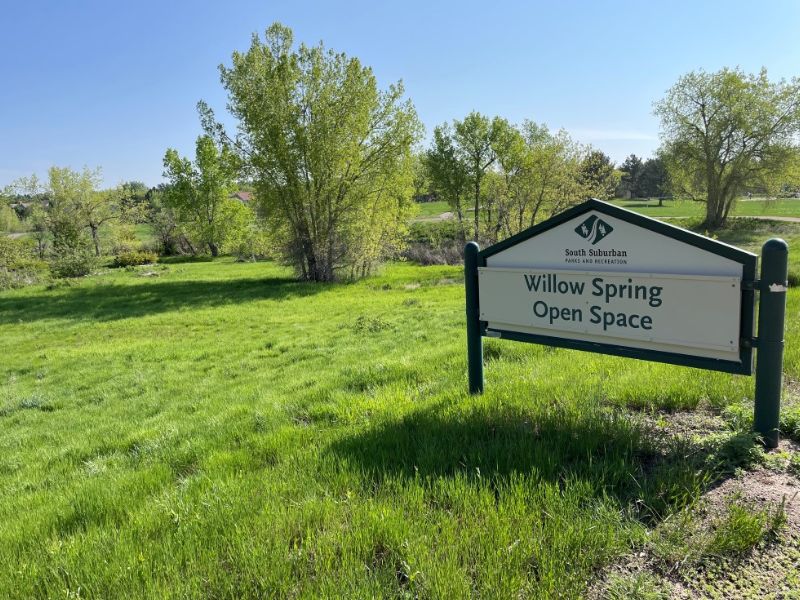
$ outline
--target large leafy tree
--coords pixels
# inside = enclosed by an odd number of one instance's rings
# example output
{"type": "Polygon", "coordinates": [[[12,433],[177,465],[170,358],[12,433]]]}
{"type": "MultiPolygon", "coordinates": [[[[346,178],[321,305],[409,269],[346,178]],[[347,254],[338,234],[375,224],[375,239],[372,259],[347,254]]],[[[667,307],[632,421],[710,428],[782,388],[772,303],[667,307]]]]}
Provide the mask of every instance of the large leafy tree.
{"type": "Polygon", "coordinates": [[[613,162],[608,155],[599,150],[589,149],[581,163],[580,176],[581,183],[586,187],[587,195],[604,200],[609,200],[613,197],[620,179],[619,173],[615,170],[613,162]]]}
{"type": "Polygon", "coordinates": [[[325,49],[322,45],[293,47],[292,30],[276,23],[267,30],[263,40],[254,35],[248,52],[234,52],[231,66],[220,66],[221,80],[229,95],[228,108],[238,120],[238,135],[230,139],[203,102],[199,106],[205,128],[237,149],[255,186],[267,226],[288,260],[302,278],[327,282],[342,275],[355,276],[367,274],[378,260],[396,250],[402,242],[413,191],[412,147],[421,135],[421,127],[411,102],[403,99],[404,91],[401,83],[379,90],[373,71],[354,58],[325,49]]]}
{"type": "Polygon", "coordinates": [[[757,187],[770,190],[778,187],[796,156],[800,129],[800,79],[772,82],[763,68],[758,74],[747,74],[738,69],[724,69],[714,73],[701,71],[684,74],[655,106],[656,115],[661,119],[663,147],[672,184],[678,190],[706,203],[706,227],[719,227],[724,224],[735,199],[747,187],[757,187]]]}
{"type": "Polygon", "coordinates": [[[236,201],[228,198],[236,186],[235,180],[238,168],[235,156],[226,145],[219,149],[210,136],[205,135],[198,137],[196,144],[196,155],[194,163],[188,158],[180,156],[175,149],[167,149],[164,159],[164,176],[168,178],[170,185],[165,188],[165,196],[166,200],[188,232],[190,238],[199,244],[208,248],[212,256],[218,256],[223,245],[230,232],[231,223],[225,218],[229,211],[225,204],[236,201]]]}

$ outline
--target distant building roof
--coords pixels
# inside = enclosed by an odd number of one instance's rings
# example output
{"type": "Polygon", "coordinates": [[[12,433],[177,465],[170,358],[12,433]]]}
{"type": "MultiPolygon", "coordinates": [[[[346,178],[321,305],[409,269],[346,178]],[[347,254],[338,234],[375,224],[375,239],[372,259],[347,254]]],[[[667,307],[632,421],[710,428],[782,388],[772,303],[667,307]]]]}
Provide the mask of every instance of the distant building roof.
{"type": "Polygon", "coordinates": [[[235,193],[230,197],[237,199],[246,204],[251,202],[253,199],[253,192],[239,191],[235,193]]]}

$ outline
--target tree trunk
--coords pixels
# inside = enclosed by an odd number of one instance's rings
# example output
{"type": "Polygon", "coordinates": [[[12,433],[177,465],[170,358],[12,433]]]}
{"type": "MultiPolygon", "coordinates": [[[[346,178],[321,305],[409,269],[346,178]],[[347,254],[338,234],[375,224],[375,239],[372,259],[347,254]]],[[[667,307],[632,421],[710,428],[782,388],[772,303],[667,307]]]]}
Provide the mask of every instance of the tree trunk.
{"type": "Polygon", "coordinates": [[[726,211],[725,210],[725,199],[716,190],[713,193],[708,193],[706,208],[706,220],[705,218],[704,226],[709,229],[717,229],[723,226],[725,222],[726,211]]]}
{"type": "Polygon", "coordinates": [[[209,243],[209,247],[211,252],[212,257],[218,257],[219,255],[219,248],[217,244],[213,243],[209,243]]]}
{"type": "Polygon", "coordinates": [[[476,176],[475,187],[475,199],[474,208],[475,212],[474,217],[474,238],[477,242],[479,239],[479,209],[480,187],[480,178],[476,176]]]}
{"type": "Polygon", "coordinates": [[[94,225],[90,225],[91,233],[94,246],[96,255],[96,257],[100,257],[100,247],[99,242],[98,227],[94,225]]]}

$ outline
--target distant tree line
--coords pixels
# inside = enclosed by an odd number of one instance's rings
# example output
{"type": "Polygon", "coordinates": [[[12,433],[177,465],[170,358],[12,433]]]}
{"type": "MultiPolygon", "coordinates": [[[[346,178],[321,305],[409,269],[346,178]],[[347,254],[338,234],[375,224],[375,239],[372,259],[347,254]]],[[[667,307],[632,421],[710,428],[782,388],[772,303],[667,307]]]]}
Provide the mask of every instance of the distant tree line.
{"type": "MultiPolygon", "coordinates": [[[[380,89],[372,70],[356,58],[318,46],[295,45],[291,30],[276,22],[262,36],[254,35],[248,50],[233,53],[230,64],[219,67],[229,109],[236,122],[235,131],[228,132],[205,102],[197,103],[203,134],[198,136],[193,160],[169,148],[163,157],[165,184],[149,189],[138,181],[100,190],[99,172],[52,167],[45,182],[33,177],[18,180],[4,192],[5,202],[0,202],[0,229],[13,233],[23,221],[30,234],[32,255],[60,274],[86,274],[101,255],[114,254],[119,265],[148,259],[148,253],[234,254],[240,257],[276,256],[293,267],[299,277],[317,282],[366,276],[385,258],[397,256],[407,244],[415,197],[447,201],[455,218],[447,234],[459,248],[467,238],[491,243],[521,231],[586,198],[684,196],[706,203],[706,227],[723,226],[738,195],[754,190],[770,195],[800,191],[800,80],[771,82],[764,70],[754,75],[724,68],[716,73],[694,72],[681,77],[655,106],[664,141],[655,156],[645,160],[632,154],[617,167],[605,153],[528,119],[520,124],[474,112],[434,128],[428,147],[419,147],[424,129],[400,82],[380,89]],[[136,241],[135,225],[148,222],[156,238],[151,249],[136,241]],[[231,197],[245,186],[252,193],[247,203],[231,197]]],[[[411,238],[437,239],[429,229],[415,232],[411,238]]]]}

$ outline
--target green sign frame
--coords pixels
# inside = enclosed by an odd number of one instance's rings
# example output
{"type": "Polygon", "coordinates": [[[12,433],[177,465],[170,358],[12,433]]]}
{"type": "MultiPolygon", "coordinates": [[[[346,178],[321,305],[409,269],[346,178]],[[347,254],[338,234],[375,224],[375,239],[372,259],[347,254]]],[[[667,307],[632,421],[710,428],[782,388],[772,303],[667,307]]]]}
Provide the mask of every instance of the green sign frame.
{"type": "Polygon", "coordinates": [[[469,385],[470,393],[483,393],[483,360],[482,337],[491,337],[579,350],[744,375],[753,375],[753,348],[759,346],[759,362],[756,373],[756,425],[769,447],[777,444],[777,421],[782,369],[785,300],[787,283],[788,246],[783,240],[773,239],[764,245],[761,281],[757,280],[758,255],[597,199],[590,199],[503,241],[481,250],[475,241],[465,246],[465,276],[469,385]],[[478,268],[487,266],[487,258],[591,211],[598,212],[738,263],[742,266],[739,354],[739,361],[696,356],[603,343],[489,328],[488,322],[480,320],[478,268]],[[755,297],[758,290],[760,294],[759,331],[769,332],[769,341],[763,340],[761,346],[755,336],[755,297]]]}

